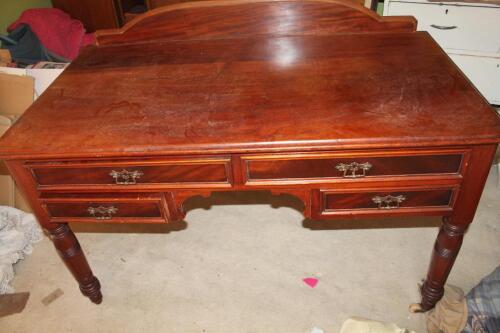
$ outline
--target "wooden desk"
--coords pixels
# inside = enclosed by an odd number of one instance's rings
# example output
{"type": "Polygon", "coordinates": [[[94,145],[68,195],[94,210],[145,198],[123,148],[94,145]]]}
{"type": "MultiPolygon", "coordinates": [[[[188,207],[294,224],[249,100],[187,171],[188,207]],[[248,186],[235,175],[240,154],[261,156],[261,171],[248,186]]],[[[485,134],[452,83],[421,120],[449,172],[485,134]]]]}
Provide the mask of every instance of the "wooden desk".
{"type": "Polygon", "coordinates": [[[187,3],[159,8],[131,22],[121,30],[98,33],[99,46],[87,48],[0,140],[0,153],[62,257],[80,285],[81,292],[97,304],[102,300],[99,284],[67,222],[96,223],[167,223],[184,219],[183,202],[190,197],[220,191],[266,190],[294,195],[303,201],[305,218],[328,219],[385,216],[435,215],[444,216],[422,292],[421,310],[430,310],[443,294],[443,287],[460,247],[465,230],[472,221],[500,136],[500,121],[495,112],[426,32],[415,32],[415,19],[402,17],[381,18],[363,7],[335,0],[289,1],[241,1],[187,3]]]}

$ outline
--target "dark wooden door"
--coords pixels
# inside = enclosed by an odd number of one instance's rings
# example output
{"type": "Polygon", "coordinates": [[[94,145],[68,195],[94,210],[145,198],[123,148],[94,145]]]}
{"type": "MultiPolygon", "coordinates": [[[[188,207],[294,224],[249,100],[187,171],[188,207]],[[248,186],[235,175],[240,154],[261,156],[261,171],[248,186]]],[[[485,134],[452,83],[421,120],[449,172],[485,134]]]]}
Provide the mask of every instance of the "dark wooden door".
{"type": "Polygon", "coordinates": [[[58,8],[66,12],[72,17],[81,21],[88,32],[93,32],[100,29],[109,29],[118,28],[124,25],[127,20],[125,14],[130,11],[133,11],[133,8],[140,5],[145,6],[145,0],[52,0],[53,7],[58,8]]]}
{"type": "Polygon", "coordinates": [[[121,22],[119,20],[119,15],[117,15],[117,7],[116,5],[117,1],[113,0],[52,0],[53,7],[58,8],[66,12],[73,18],[81,21],[84,25],[88,33],[100,29],[117,28],[121,26],[121,22]]]}

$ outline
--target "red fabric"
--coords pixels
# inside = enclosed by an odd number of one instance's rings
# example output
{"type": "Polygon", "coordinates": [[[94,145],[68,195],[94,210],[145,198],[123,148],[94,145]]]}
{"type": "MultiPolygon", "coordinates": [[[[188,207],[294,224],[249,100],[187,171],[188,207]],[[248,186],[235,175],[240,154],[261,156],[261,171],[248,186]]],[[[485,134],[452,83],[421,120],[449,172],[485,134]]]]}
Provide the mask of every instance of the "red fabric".
{"type": "Polygon", "coordinates": [[[77,57],[80,49],[84,46],[94,43],[94,39],[93,34],[86,34],[83,25],[80,21],[72,19],[70,16],[61,10],[53,8],[40,8],[36,9],[29,9],[23,12],[17,21],[13,23],[8,27],[8,31],[15,29],[21,24],[26,24],[30,26],[32,30],[37,36],[45,47],[50,51],[58,55],[71,60],[77,57]]]}

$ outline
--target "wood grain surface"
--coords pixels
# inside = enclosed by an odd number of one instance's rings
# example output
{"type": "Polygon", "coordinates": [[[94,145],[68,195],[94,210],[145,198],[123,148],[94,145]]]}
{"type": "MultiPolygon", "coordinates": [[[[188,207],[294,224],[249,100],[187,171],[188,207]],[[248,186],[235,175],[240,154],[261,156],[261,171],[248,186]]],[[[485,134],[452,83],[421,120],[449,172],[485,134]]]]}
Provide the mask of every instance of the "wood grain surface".
{"type": "Polygon", "coordinates": [[[23,156],[40,157],[100,156],[272,151],[281,150],[417,146],[492,143],[500,139],[500,118],[426,32],[411,33],[339,34],[328,36],[312,36],[181,41],[87,48],[0,140],[0,156],[7,158],[23,156]]]}

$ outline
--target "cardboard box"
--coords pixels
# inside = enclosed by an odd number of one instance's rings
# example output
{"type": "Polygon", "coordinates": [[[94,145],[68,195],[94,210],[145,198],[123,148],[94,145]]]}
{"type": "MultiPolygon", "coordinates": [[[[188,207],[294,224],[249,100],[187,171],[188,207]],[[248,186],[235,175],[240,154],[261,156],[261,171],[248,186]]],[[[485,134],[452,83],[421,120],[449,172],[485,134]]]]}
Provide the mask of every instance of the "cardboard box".
{"type": "Polygon", "coordinates": [[[0,66],[6,66],[12,62],[10,51],[6,49],[0,49],[0,66]]]}
{"type": "MultiPolygon", "coordinates": [[[[15,206],[15,186],[13,181],[9,174],[7,169],[3,162],[0,162],[0,205],[15,206]]],[[[4,134],[10,126],[12,122],[10,118],[6,117],[7,116],[0,115],[0,136],[4,134]]]]}
{"type": "Polygon", "coordinates": [[[34,102],[34,80],[32,77],[15,75],[0,73],[0,114],[5,116],[18,117],[34,102]]]}
{"type": "MultiPolygon", "coordinates": [[[[6,74],[0,73],[0,136],[4,134],[16,119],[33,103],[34,97],[34,78],[26,76],[6,74]]],[[[0,205],[5,205],[15,207],[29,212],[31,210],[26,202],[18,190],[4,163],[0,161],[0,205]]]]}
{"type": "Polygon", "coordinates": [[[18,68],[4,67],[0,67],[0,74],[7,74],[21,76],[31,77],[34,81],[34,86],[33,93],[34,99],[38,98],[50,85],[65,69],[69,64],[54,63],[48,62],[42,62],[31,68],[23,68],[25,69],[18,68]]]}
{"type": "MultiPolygon", "coordinates": [[[[53,68],[49,69],[41,68],[24,69],[4,67],[0,67],[0,136],[7,131],[12,124],[33,102],[62,72],[65,68],[53,68]]],[[[5,205],[12,206],[25,211],[31,211],[31,210],[12,180],[4,163],[0,161],[0,205],[5,205]]]]}
{"type": "MultiPolygon", "coordinates": [[[[31,212],[31,209],[24,198],[16,187],[15,183],[9,173],[7,168],[3,162],[0,162],[0,205],[12,206],[27,212],[31,212]]],[[[0,114],[0,136],[7,131],[13,122],[12,118],[0,114]]]]}

